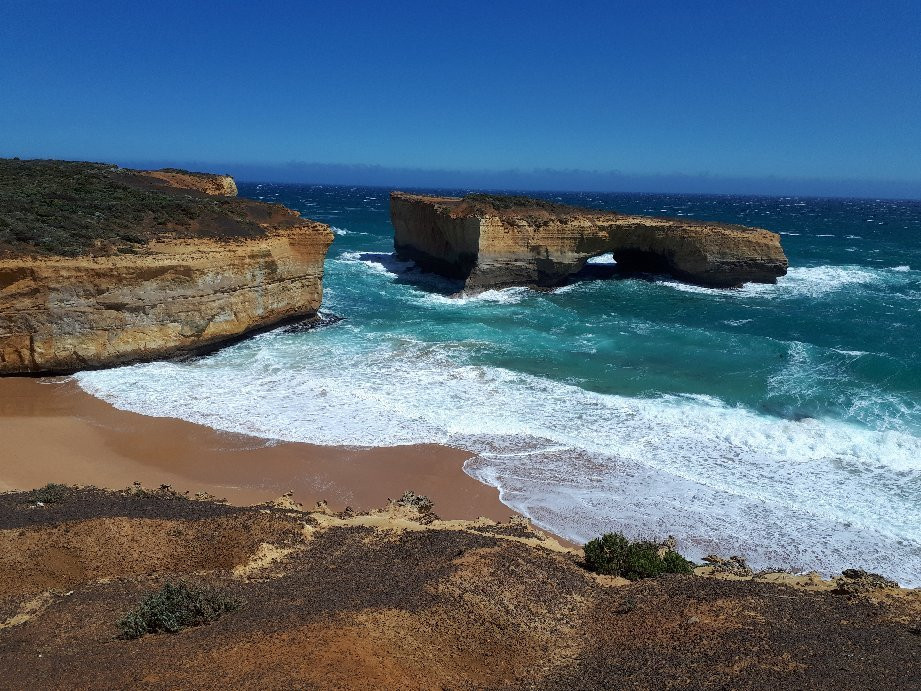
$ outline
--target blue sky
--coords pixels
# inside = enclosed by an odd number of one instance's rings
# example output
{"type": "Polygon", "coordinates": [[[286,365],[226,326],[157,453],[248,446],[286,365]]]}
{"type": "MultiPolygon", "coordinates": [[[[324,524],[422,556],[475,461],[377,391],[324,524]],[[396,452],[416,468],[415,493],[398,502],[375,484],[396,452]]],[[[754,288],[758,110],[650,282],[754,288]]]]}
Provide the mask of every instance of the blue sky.
{"type": "Polygon", "coordinates": [[[490,186],[585,187],[695,187],[695,191],[786,190],[921,196],[921,2],[540,2],[189,2],[47,2],[40,0],[0,0],[0,154],[221,168],[243,177],[299,177],[369,175],[382,184],[401,184],[406,175],[489,179],[490,186]]]}

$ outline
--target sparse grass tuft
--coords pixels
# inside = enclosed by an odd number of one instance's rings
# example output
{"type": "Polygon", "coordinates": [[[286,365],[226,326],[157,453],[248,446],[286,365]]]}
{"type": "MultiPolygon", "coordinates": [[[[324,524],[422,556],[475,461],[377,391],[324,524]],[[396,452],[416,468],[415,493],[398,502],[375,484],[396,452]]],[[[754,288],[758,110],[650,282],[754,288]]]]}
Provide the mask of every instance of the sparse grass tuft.
{"type": "Polygon", "coordinates": [[[587,569],[601,574],[623,577],[632,580],[654,577],[664,573],[691,573],[695,565],[683,557],[668,545],[649,541],[640,541],[632,542],[619,533],[608,533],[589,542],[584,546],[585,564],[587,569]]]}

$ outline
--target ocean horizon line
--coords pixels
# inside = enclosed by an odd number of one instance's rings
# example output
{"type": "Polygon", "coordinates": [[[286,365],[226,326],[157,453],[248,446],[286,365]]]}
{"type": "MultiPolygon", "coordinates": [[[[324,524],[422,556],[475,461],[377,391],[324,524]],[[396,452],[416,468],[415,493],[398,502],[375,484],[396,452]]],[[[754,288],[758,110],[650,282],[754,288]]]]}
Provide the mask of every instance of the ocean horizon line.
{"type": "MultiPolygon", "coordinates": [[[[635,173],[618,170],[563,169],[551,168],[462,169],[295,161],[273,163],[237,161],[150,159],[112,156],[91,157],[110,160],[125,168],[152,169],[172,167],[202,172],[232,175],[239,182],[253,183],[354,186],[397,189],[474,189],[483,191],[541,193],[670,194],[769,197],[795,197],[817,199],[864,199],[894,201],[921,201],[921,180],[803,177],[771,175],[727,175],[708,172],[635,173]]],[[[85,154],[75,154],[73,158],[45,152],[34,155],[17,152],[3,152],[4,157],[89,160],[85,154]]]]}

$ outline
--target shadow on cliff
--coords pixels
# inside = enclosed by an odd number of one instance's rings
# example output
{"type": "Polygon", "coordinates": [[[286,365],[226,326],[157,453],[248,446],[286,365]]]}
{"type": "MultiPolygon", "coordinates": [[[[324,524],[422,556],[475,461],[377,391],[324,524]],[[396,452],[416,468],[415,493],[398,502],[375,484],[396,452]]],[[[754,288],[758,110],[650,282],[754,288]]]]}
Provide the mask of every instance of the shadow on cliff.
{"type": "MultiPolygon", "coordinates": [[[[678,280],[689,285],[702,285],[694,281],[678,278],[663,264],[647,263],[638,265],[634,265],[623,262],[616,262],[611,259],[606,261],[593,262],[589,261],[578,271],[568,276],[557,287],[587,282],[633,280],[649,283],[672,282],[678,280]]],[[[702,287],[711,289],[715,292],[733,290],[733,287],[718,287],[703,285],[702,287]]]]}
{"type": "Polygon", "coordinates": [[[401,258],[394,253],[363,252],[357,255],[356,259],[362,262],[379,265],[387,272],[395,276],[394,283],[411,286],[424,291],[448,296],[460,293],[464,287],[464,281],[451,279],[432,272],[423,271],[413,260],[401,258]]]}
{"type": "Polygon", "coordinates": [[[638,277],[637,272],[630,272],[625,270],[612,261],[609,263],[586,263],[582,269],[567,278],[564,285],[568,285],[576,283],[604,280],[619,280],[638,277]]]}
{"type": "MultiPolygon", "coordinates": [[[[423,270],[413,260],[404,258],[394,253],[363,252],[356,255],[354,260],[380,266],[382,270],[394,276],[394,283],[410,286],[420,290],[448,297],[464,295],[464,280],[449,278],[437,273],[423,270]]],[[[551,290],[555,288],[585,282],[620,280],[639,280],[652,283],[664,280],[674,280],[668,273],[629,268],[610,259],[609,261],[587,262],[583,268],[567,277],[566,280],[555,286],[530,286],[536,290],[551,290]]]]}
{"type": "Polygon", "coordinates": [[[610,254],[590,258],[580,270],[568,276],[561,285],[568,285],[585,282],[618,280],[638,280],[650,283],[675,279],[663,265],[648,265],[637,266],[615,261],[610,254]]]}

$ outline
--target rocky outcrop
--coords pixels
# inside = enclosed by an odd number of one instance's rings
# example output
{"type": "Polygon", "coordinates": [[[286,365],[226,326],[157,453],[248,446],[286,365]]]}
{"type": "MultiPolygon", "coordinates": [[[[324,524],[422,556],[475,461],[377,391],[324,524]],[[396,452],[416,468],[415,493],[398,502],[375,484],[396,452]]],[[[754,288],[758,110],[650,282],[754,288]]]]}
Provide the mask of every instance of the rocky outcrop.
{"type": "Polygon", "coordinates": [[[787,271],[787,262],[777,234],[762,229],[708,222],[651,217],[590,210],[519,197],[472,195],[462,198],[425,196],[395,192],[391,194],[391,217],[395,232],[395,250],[402,256],[415,260],[422,268],[465,281],[464,288],[473,290],[518,285],[557,286],[582,269],[589,258],[612,252],[620,269],[666,273],[686,281],[713,287],[735,287],[747,282],[773,283],[787,271]]]}
{"type": "MultiPolygon", "coordinates": [[[[316,315],[322,296],[323,260],[333,237],[326,225],[307,220],[285,207],[247,200],[219,200],[177,231],[148,232],[134,244],[109,250],[97,243],[92,250],[73,257],[24,251],[21,246],[0,259],[0,374],[62,373],[206,350],[256,330],[316,315]]],[[[161,194],[164,181],[174,191],[213,194],[236,189],[232,179],[221,176],[201,176],[139,171],[119,171],[120,178],[137,177],[161,194]]]]}
{"type": "Polygon", "coordinates": [[[140,171],[141,176],[159,180],[171,187],[198,191],[213,196],[235,196],[239,193],[234,179],[228,175],[196,173],[174,169],[162,169],[154,171],[140,171]]]}

